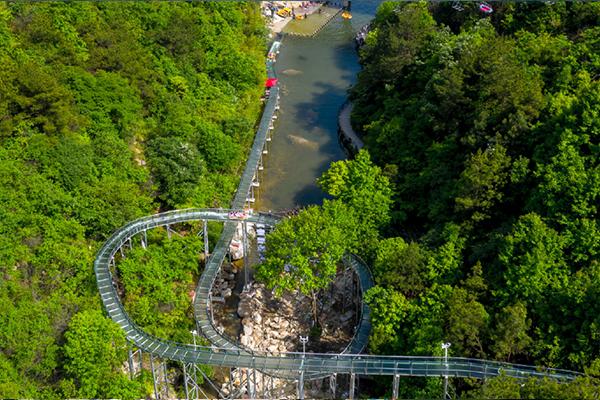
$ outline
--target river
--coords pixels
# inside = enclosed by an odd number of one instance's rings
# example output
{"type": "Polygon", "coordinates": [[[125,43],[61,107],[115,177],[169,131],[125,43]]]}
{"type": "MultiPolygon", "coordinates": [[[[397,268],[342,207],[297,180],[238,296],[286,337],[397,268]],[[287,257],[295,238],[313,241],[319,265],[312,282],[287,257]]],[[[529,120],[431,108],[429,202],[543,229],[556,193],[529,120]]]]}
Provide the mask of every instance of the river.
{"type": "Polygon", "coordinates": [[[345,155],[339,144],[337,136],[337,114],[347,95],[347,89],[353,84],[360,69],[354,43],[354,34],[372,19],[379,1],[369,0],[355,0],[352,5],[353,20],[344,20],[338,15],[313,38],[285,36],[283,40],[281,50],[275,66],[281,89],[281,108],[265,165],[258,208],[264,210],[280,210],[312,204],[320,204],[325,196],[316,184],[316,180],[329,166],[331,162],[344,159],[345,155]]]}
{"type": "MultiPolygon", "coordinates": [[[[258,195],[257,209],[278,211],[295,207],[321,203],[325,195],[316,184],[316,180],[329,166],[331,162],[346,158],[345,154],[338,141],[337,134],[337,114],[347,95],[347,89],[355,82],[357,73],[360,69],[354,43],[355,33],[372,19],[379,1],[363,0],[352,5],[353,20],[348,21],[337,16],[313,38],[285,37],[276,64],[276,69],[282,90],[279,115],[268,154],[265,158],[265,168],[262,172],[261,186],[258,195]],[[299,71],[285,74],[286,70],[299,71]]],[[[228,299],[222,311],[224,318],[220,321],[230,338],[237,338],[242,328],[237,313],[240,293],[244,284],[244,273],[236,275],[236,285],[233,296],[228,299]]]]}

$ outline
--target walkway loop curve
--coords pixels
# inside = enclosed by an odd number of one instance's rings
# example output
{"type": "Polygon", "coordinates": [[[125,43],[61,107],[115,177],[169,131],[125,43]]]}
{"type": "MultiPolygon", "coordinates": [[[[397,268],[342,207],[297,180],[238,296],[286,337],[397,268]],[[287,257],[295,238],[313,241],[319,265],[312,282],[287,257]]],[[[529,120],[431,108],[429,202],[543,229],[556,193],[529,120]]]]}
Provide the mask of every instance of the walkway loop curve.
{"type": "MultiPolygon", "coordinates": [[[[213,325],[208,312],[210,305],[210,291],[235,231],[237,222],[229,220],[229,212],[242,210],[246,203],[264,151],[274,114],[278,107],[279,88],[275,85],[270,91],[249,156],[230,210],[218,209],[195,209],[175,210],[134,220],[114,232],[100,249],[94,263],[94,268],[99,292],[104,306],[110,318],[120,326],[129,341],[143,351],[161,358],[180,362],[230,367],[251,368],[269,372],[274,370],[285,376],[296,376],[299,371],[307,372],[306,378],[329,375],[334,373],[380,375],[415,376],[447,376],[477,378],[493,377],[503,373],[508,376],[519,377],[553,377],[559,379],[572,379],[582,374],[572,371],[549,369],[477,359],[451,357],[391,356],[380,356],[360,354],[367,342],[371,327],[369,307],[363,303],[361,318],[353,339],[344,354],[286,353],[276,356],[263,352],[243,349],[220,334],[213,325]],[[198,346],[170,341],[152,336],[130,319],[121,302],[114,284],[111,268],[114,264],[115,253],[138,234],[153,228],[193,220],[222,221],[224,225],[222,234],[206,264],[204,272],[198,282],[194,304],[194,312],[198,326],[211,343],[211,346],[198,346]]],[[[342,260],[357,272],[363,292],[373,285],[367,265],[355,255],[348,255],[342,260]]],[[[250,214],[246,222],[274,225],[278,219],[270,214],[250,214]]],[[[268,60],[267,65],[268,77],[274,77],[273,60],[268,60]]]]}
{"type": "MultiPolygon", "coordinates": [[[[449,357],[447,361],[440,357],[402,356],[380,356],[360,354],[327,354],[307,353],[304,358],[302,353],[284,353],[279,356],[273,356],[264,352],[243,350],[230,342],[221,347],[216,338],[212,346],[197,346],[160,339],[149,334],[132,321],[124,309],[113,282],[113,277],[110,268],[119,249],[143,231],[161,226],[196,220],[227,221],[230,210],[214,209],[190,209],[172,211],[138,219],[129,223],[114,233],[104,244],[100,250],[94,264],[98,287],[105,309],[112,320],[118,324],[125,333],[128,340],[143,351],[165,359],[182,362],[231,367],[252,368],[268,371],[287,371],[296,373],[301,369],[309,373],[324,375],[336,373],[378,375],[423,376],[445,376],[483,378],[495,376],[503,372],[507,375],[520,378],[531,376],[543,377],[548,376],[560,379],[572,379],[580,375],[578,372],[554,369],[540,369],[536,367],[476,359],[449,357]]],[[[270,214],[251,214],[246,221],[250,223],[275,224],[278,219],[270,214]]],[[[364,264],[357,256],[347,256],[346,261],[355,267],[364,264]]],[[[362,338],[355,341],[360,348],[364,343],[362,338]]],[[[368,315],[363,315],[363,319],[368,319],[368,315]]],[[[364,331],[365,339],[369,331],[364,331]]],[[[348,351],[355,351],[354,347],[348,351]]]]}

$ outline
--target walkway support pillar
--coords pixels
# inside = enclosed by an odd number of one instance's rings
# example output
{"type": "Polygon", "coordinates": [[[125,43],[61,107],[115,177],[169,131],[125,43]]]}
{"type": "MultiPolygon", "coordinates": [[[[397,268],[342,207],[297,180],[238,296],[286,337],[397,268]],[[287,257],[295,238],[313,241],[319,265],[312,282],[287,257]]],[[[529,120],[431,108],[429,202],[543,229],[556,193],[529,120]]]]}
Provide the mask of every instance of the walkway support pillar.
{"type": "Polygon", "coordinates": [[[298,381],[298,397],[300,400],[304,400],[304,369],[301,369],[298,381]]]}
{"type": "Polygon", "coordinates": [[[336,397],[336,382],[337,374],[335,373],[331,375],[329,379],[330,389],[332,394],[332,398],[335,399],[336,397]]]}
{"type": "Polygon", "coordinates": [[[152,376],[153,380],[153,384],[155,397],[157,400],[160,398],[159,395],[157,381],[157,377],[154,364],[154,357],[151,353],[150,356],[150,363],[152,376]]]}
{"type": "Polygon", "coordinates": [[[243,247],[244,269],[244,290],[249,283],[249,258],[248,249],[247,226],[247,222],[242,222],[242,241],[243,247]]]}
{"type": "Polygon", "coordinates": [[[130,379],[133,380],[134,378],[133,351],[132,353],[131,345],[129,345],[128,348],[128,361],[130,373],[130,379]]]}
{"type": "Polygon", "coordinates": [[[395,374],[393,377],[393,387],[392,398],[393,400],[397,400],[399,395],[399,386],[400,376],[399,374],[395,374]]]}
{"type": "Polygon", "coordinates": [[[209,250],[208,231],[207,220],[203,220],[203,230],[204,246],[205,264],[208,259],[209,254],[209,250]]]}
{"type": "Polygon", "coordinates": [[[355,385],[356,377],[354,373],[351,373],[350,376],[349,395],[349,399],[352,400],[354,399],[355,385]]]}

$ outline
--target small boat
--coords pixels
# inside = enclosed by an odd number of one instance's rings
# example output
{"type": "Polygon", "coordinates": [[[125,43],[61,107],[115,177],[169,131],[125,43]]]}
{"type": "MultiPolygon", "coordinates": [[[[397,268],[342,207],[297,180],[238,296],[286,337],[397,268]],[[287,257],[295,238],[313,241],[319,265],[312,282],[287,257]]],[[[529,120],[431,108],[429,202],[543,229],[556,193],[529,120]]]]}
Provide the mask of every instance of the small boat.
{"type": "Polygon", "coordinates": [[[352,17],[351,13],[347,11],[343,11],[341,15],[342,17],[343,18],[348,20],[352,19],[352,17]]]}
{"type": "Polygon", "coordinates": [[[488,4],[485,2],[483,2],[479,4],[479,10],[482,12],[486,14],[490,14],[493,12],[493,8],[488,4]]]}

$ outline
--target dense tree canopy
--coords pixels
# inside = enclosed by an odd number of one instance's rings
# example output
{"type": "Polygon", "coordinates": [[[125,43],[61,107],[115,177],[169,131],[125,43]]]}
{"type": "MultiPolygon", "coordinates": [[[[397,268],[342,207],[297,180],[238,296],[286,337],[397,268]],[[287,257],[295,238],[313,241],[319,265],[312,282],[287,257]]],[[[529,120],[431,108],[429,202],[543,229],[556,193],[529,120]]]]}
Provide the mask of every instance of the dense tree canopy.
{"type": "MultiPolygon", "coordinates": [[[[494,13],[487,18],[477,11],[476,4],[466,4],[463,13],[452,9],[449,3],[430,4],[382,3],[360,55],[363,68],[351,93],[354,102],[353,123],[363,133],[366,146],[376,164],[389,173],[393,189],[389,238],[378,242],[372,262],[377,286],[365,297],[373,306],[374,329],[370,349],[380,353],[437,354],[441,342],[451,341],[451,354],[583,370],[600,358],[597,297],[598,281],[598,207],[600,203],[600,3],[562,2],[554,4],[496,3],[494,13]]],[[[474,397],[577,397],[574,387],[536,381],[522,387],[501,379],[485,384],[474,397]]],[[[402,390],[406,397],[422,393],[429,383],[419,382],[402,390]]],[[[457,382],[457,391],[466,390],[471,383],[457,382]]]]}
{"type": "MultiPolygon", "coordinates": [[[[0,233],[0,398],[126,397],[139,399],[148,395],[142,383],[131,382],[122,371],[125,354],[122,335],[101,313],[92,267],[94,255],[100,244],[113,230],[136,217],[170,207],[226,205],[232,197],[259,113],[264,69],[265,31],[257,3],[227,3],[63,2],[49,3],[1,2],[0,11],[0,233]]],[[[148,265],[142,272],[127,264],[123,272],[126,302],[141,323],[158,334],[189,341],[189,287],[197,279],[198,257],[188,257],[201,246],[190,239],[174,240],[165,252],[156,249],[163,243],[157,238],[146,254],[148,265]],[[185,254],[189,263],[168,265],[185,254]],[[143,305],[139,295],[155,289],[143,305]],[[174,305],[183,307],[179,312],[169,312],[174,305]],[[159,309],[154,321],[148,316],[159,309]]],[[[141,255],[132,253],[130,259],[144,260],[141,255]]]]}

